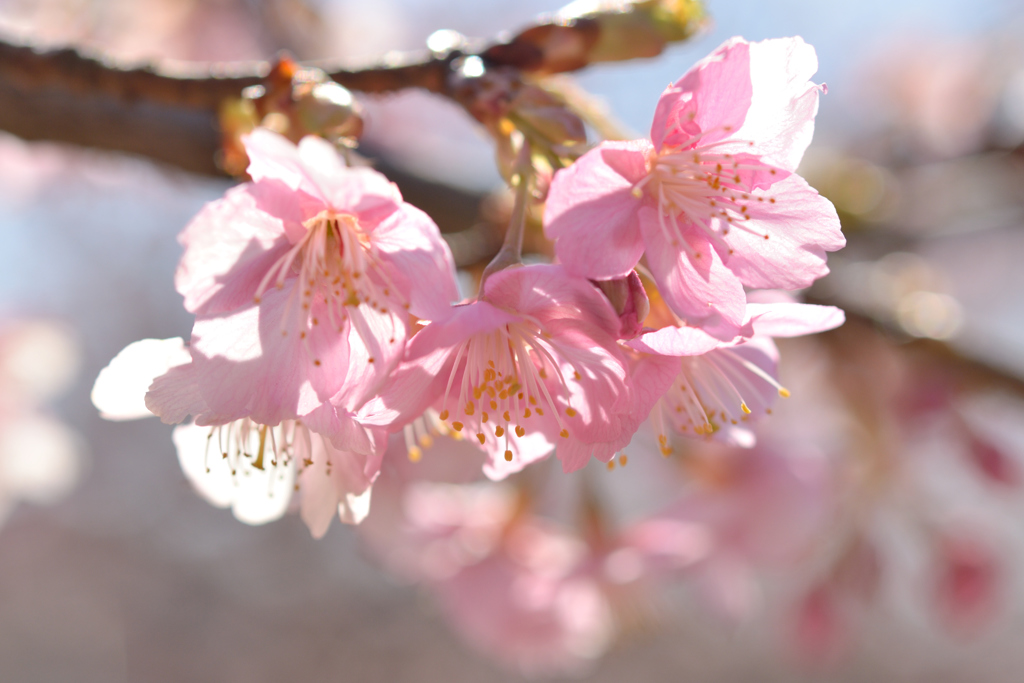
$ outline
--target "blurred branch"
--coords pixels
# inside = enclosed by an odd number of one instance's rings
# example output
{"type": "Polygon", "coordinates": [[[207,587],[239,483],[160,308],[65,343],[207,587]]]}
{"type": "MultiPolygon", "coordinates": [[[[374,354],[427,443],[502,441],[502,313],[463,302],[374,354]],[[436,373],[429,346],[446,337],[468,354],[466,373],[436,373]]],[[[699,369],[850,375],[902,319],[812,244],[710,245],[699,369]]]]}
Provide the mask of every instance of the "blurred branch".
{"type": "MultiPolygon", "coordinates": [[[[221,174],[215,160],[219,145],[217,117],[219,108],[226,99],[239,97],[244,88],[262,83],[272,66],[267,62],[224,65],[175,66],[171,64],[132,66],[70,48],[47,50],[0,41],[0,128],[26,139],[67,142],[89,147],[140,154],[196,173],[221,174]]],[[[442,51],[386,59],[386,63],[358,70],[329,64],[316,64],[337,82],[351,90],[367,93],[387,93],[409,88],[421,88],[452,98],[448,84],[453,60],[469,55],[479,56],[488,67],[509,67],[534,76],[577,70],[597,61],[613,61],[658,55],[669,42],[690,37],[702,23],[700,4],[692,0],[648,0],[641,2],[605,3],[578,13],[564,12],[541,20],[507,40],[494,41],[474,49],[460,36],[442,51]]]]}

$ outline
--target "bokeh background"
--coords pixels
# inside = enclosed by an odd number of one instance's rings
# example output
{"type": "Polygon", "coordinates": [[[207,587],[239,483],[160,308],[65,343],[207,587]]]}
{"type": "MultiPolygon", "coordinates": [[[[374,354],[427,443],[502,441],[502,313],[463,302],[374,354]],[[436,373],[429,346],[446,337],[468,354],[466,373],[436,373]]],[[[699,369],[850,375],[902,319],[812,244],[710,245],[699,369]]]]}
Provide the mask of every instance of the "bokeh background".
{"type": "MultiPolygon", "coordinates": [[[[860,2],[709,0],[713,24],[703,35],[652,60],[591,67],[573,77],[629,129],[645,134],[660,90],[724,39],[801,35],[819,51],[819,80],[829,85],[802,173],[838,206],[851,246],[829,259],[834,271],[809,296],[849,307],[856,331],[827,348],[784,347],[783,382],[850,389],[835,362],[845,358],[847,373],[877,387],[900,365],[918,385],[953,373],[969,379],[971,394],[957,405],[1003,460],[980,473],[945,467],[950,443],[934,430],[899,442],[917,454],[903,479],[934,481],[928,503],[940,518],[971,519],[998,556],[997,610],[968,635],[943,629],[918,578],[928,562],[908,548],[915,521],[907,521],[920,487],[892,484],[885,543],[891,568],[878,595],[863,605],[841,656],[808,662],[788,646],[786,612],[764,608],[734,620],[710,613],[683,581],[659,599],[658,618],[621,639],[582,675],[584,680],[701,681],[1017,681],[1024,662],[1024,494],[1009,473],[1024,465],[1024,298],[1024,28],[1024,4],[1015,0],[864,0],[860,2]]],[[[248,527],[196,497],[180,471],[167,428],[154,420],[113,424],[100,420],[88,397],[96,373],[125,345],[139,338],[187,336],[192,324],[171,284],[180,249],[175,236],[195,212],[230,186],[227,180],[194,176],[141,159],[18,139],[0,132],[0,335],[15,340],[28,321],[46,327],[29,354],[5,356],[8,369],[43,368],[8,403],[49,422],[3,452],[50,448],[44,473],[0,468],[8,515],[0,532],[0,680],[25,682],[458,681],[519,680],[460,641],[443,619],[433,597],[382,572],[352,529],[336,524],[316,542],[295,515],[263,527],[248,527]]],[[[474,37],[491,37],[559,8],[558,2],[467,0],[0,0],[0,36],[47,46],[78,45],[126,60],[265,60],[285,48],[300,59],[371,60],[391,50],[420,49],[431,32],[446,27],[474,37]]],[[[461,110],[422,92],[366,99],[368,147],[394,167],[482,195],[500,186],[489,140],[461,110]]],[[[643,496],[645,468],[630,466],[602,486],[643,496]]],[[[0,414],[0,429],[7,436],[26,418],[8,405],[0,414]]],[[[902,415],[879,394],[868,396],[882,413],[902,415]]]]}

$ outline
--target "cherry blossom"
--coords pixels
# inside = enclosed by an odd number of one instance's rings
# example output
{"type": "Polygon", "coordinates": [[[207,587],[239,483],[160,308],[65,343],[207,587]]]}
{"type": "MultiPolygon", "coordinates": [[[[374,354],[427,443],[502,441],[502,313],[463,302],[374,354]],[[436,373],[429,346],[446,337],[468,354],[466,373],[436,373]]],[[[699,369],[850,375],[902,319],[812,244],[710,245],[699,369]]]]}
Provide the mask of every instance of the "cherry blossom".
{"type": "Polygon", "coordinates": [[[455,432],[473,436],[490,455],[487,474],[497,479],[549,454],[554,446],[566,472],[581,468],[593,456],[606,461],[630,439],[635,427],[633,393],[623,355],[616,342],[621,322],[605,298],[588,281],[568,275],[560,266],[535,265],[511,268],[490,275],[476,301],[453,309],[448,319],[434,321],[415,335],[409,345],[408,361],[369,412],[376,410],[381,423],[408,422],[433,405],[455,432]]]}
{"type": "Polygon", "coordinates": [[[656,330],[648,329],[625,345],[634,351],[633,372],[656,376],[669,385],[650,412],[663,455],[672,453],[667,426],[676,433],[692,437],[711,437],[734,445],[750,447],[755,443],[754,433],[749,428],[749,421],[770,414],[777,397],[788,397],[790,393],[778,380],[778,350],[771,338],[801,336],[839,327],[844,321],[844,313],[835,307],[809,305],[792,302],[748,303],[740,335],[724,342],[701,328],[685,326],[667,309],[660,297],[654,296],[650,321],[666,325],[656,330]]]}
{"type": "MultiPolygon", "coordinates": [[[[246,417],[222,422],[181,424],[174,429],[173,438],[182,470],[201,497],[217,507],[230,507],[236,518],[250,524],[262,524],[279,518],[287,512],[294,492],[298,490],[300,513],[315,538],[325,534],[335,513],[345,523],[359,523],[368,514],[371,486],[379,472],[387,435],[382,428],[361,424],[360,416],[328,403],[300,419],[282,421],[276,425],[264,425],[246,417]]],[[[189,416],[210,416],[201,395],[191,354],[180,337],[166,340],[143,339],[124,348],[98,376],[92,394],[93,402],[106,419],[123,420],[156,415],[169,424],[181,423],[189,416]]]]}
{"type": "Polygon", "coordinates": [[[649,140],[603,143],[553,178],[544,218],[546,235],[554,240],[558,259],[574,274],[598,280],[622,277],[644,256],[666,300],[677,313],[689,321],[719,327],[727,337],[744,321],[744,287],[798,289],[827,273],[826,252],[841,248],[845,243],[834,208],[794,172],[811,138],[820,88],[808,80],[817,68],[816,52],[797,37],[752,43],[733,37],[663,92],[656,111],[649,140]]]}
{"type": "Polygon", "coordinates": [[[210,412],[197,418],[200,423],[221,423],[246,417],[267,426],[306,415],[344,393],[346,403],[357,404],[372,396],[402,357],[409,315],[426,320],[444,314],[457,295],[450,253],[433,222],[422,212],[403,201],[395,185],[370,168],[347,168],[329,142],[308,136],[297,147],[274,133],[258,129],[245,139],[253,181],[232,190],[200,212],[180,236],[185,249],[175,280],[188,310],[197,314],[190,347],[198,389],[210,412]]]}

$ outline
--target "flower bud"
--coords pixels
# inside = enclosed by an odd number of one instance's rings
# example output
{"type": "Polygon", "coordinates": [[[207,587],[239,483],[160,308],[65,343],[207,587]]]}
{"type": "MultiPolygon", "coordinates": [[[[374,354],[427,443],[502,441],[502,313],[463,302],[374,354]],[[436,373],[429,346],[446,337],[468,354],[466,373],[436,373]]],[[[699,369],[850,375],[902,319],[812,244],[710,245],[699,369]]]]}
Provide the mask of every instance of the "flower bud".
{"type": "Polygon", "coordinates": [[[638,335],[643,327],[643,323],[650,310],[650,305],[646,292],[636,271],[631,271],[627,276],[610,280],[598,281],[592,281],[604,294],[619,316],[620,322],[620,328],[619,335],[621,339],[630,339],[638,335]]]}

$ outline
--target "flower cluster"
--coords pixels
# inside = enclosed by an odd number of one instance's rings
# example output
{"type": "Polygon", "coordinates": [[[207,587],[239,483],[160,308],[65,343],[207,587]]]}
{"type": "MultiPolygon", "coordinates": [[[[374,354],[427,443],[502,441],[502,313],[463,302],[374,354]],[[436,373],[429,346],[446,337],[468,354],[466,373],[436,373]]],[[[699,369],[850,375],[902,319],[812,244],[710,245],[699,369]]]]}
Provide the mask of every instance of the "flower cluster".
{"type": "Polygon", "coordinates": [[[513,179],[521,205],[548,189],[543,222],[558,263],[523,265],[505,249],[487,270],[476,297],[458,302],[454,265],[438,229],[424,213],[404,202],[395,186],[373,169],[347,166],[330,143],[309,136],[296,145],[263,129],[244,138],[251,180],[204,208],[180,236],[184,249],[175,284],[196,319],[190,342],[145,340],[125,349],[98,378],[93,400],[111,418],[153,413],[178,426],[174,436],[184,470],[203,495],[252,524],[276,518],[295,500],[314,536],[325,533],[335,513],[351,524],[365,517],[390,433],[406,432],[412,460],[433,431],[454,434],[484,451],[484,474],[496,481],[554,453],[567,473],[595,459],[610,464],[650,417],[662,453],[669,454],[676,435],[754,445],[749,421],[770,413],[776,397],[788,395],[777,378],[778,352],[771,338],[814,333],[843,323],[839,309],[796,303],[782,294],[747,291],[800,289],[826,273],[825,256],[844,244],[835,210],[794,172],[812,134],[820,87],[808,80],[817,67],[814,50],[796,38],[755,43],[733,38],[668,88],[658,103],[650,140],[602,143],[535,189],[530,140],[523,141],[513,179]],[[119,406],[129,381],[154,377],[141,406],[119,406]]]}

